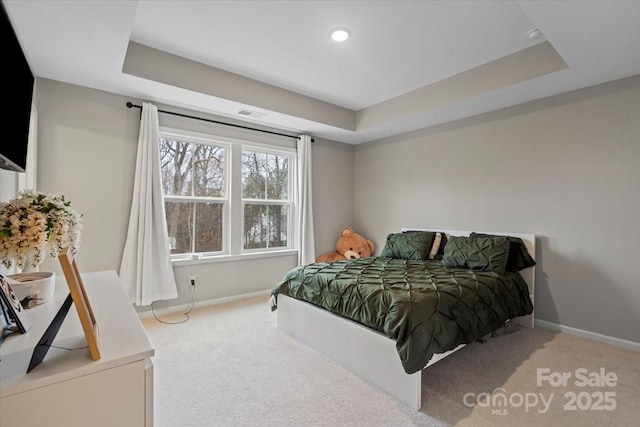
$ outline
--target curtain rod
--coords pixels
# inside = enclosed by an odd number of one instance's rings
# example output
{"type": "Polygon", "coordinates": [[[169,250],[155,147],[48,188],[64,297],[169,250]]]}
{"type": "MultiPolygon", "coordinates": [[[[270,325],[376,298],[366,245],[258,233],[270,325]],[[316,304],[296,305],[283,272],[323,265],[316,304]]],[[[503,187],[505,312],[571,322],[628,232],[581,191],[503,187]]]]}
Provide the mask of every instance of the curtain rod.
{"type": "MultiPolygon", "coordinates": [[[[158,110],[159,113],[163,113],[172,115],[182,117],[204,121],[217,124],[250,130],[265,133],[286,137],[290,138],[299,139],[299,137],[271,131],[255,128],[240,125],[218,121],[190,115],[162,110],[158,110]]],[[[129,108],[137,108],[142,109],[142,106],[127,102],[126,105],[129,108]]],[[[313,137],[310,142],[314,142],[313,137]]]]}

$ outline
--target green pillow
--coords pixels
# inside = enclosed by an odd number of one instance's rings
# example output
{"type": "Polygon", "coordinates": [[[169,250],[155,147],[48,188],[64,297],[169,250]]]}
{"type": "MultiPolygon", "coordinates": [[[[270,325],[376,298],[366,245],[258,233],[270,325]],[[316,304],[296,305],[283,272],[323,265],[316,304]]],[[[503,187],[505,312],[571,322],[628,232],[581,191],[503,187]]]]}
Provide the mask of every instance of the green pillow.
{"type": "Polygon", "coordinates": [[[494,271],[500,273],[505,273],[509,252],[510,243],[506,237],[465,237],[451,236],[448,241],[445,247],[443,257],[441,262],[442,266],[449,268],[460,268],[479,271],[494,271]]]}
{"type": "Polygon", "coordinates": [[[434,241],[435,236],[435,232],[417,231],[405,231],[407,232],[389,234],[384,247],[380,255],[382,257],[386,257],[409,260],[427,260],[430,251],[434,241]]]}
{"type": "MultiPolygon", "coordinates": [[[[529,253],[524,243],[520,238],[509,236],[503,236],[508,239],[510,243],[509,256],[507,262],[506,271],[520,271],[526,268],[532,267],[536,265],[536,263],[529,253]]],[[[469,237],[503,237],[495,235],[476,233],[471,233],[469,237]]]]}

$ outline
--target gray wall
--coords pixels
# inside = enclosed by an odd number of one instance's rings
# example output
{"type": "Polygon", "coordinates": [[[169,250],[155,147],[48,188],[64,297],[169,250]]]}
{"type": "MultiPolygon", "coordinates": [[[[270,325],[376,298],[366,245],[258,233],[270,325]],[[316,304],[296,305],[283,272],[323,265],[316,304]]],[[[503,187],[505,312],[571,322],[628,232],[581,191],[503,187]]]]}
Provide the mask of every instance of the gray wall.
{"type": "Polygon", "coordinates": [[[334,252],[341,228],[348,226],[353,226],[354,216],[354,146],[324,140],[316,138],[313,147],[313,204],[314,226],[316,256],[329,252],[334,252]]]}
{"type": "MultiPolygon", "coordinates": [[[[139,123],[139,111],[126,108],[126,101],[139,102],[128,97],[39,78],[37,102],[39,118],[38,186],[40,190],[63,195],[72,201],[72,206],[83,214],[83,231],[81,247],[77,260],[81,271],[118,270],[126,237],[132,191],[139,123]]],[[[331,250],[336,241],[326,236],[353,222],[353,146],[319,139],[313,146],[314,215],[316,220],[317,251],[331,250]]],[[[197,274],[196,301],[227,297],[270,289],[296,262],[295,255],[260,259],[181,266],[174,268],[179,290],[178,299],[158,304],[158,307],[190,303],[191,289],[188,280],[188,274],[197,274]]],[[[41,270],[61,272],[55,260],[50,260],[41,266],[41,270]]],[[[190,121],[194,131],[207,131],[202,122],[190,121]]],[[[180,122],[161,118],[161,125],[180,126],[180,122]]],[[[263,142],[267,142],[262,135],[254,132],[249,134],[263,142]]],[[[222,118],[200,114],[213,119],[230,121],[222,118]]],[[[231,135],[228,127],[218,131],[231,135]]]]}
{"type": "MultiPolygon", "coordinates": [[[[66,196],[74,208],[83,214],[83,229],[80,250],[77,260],[82,271],[93,271],[118,269],[127,228],[135,162],[139,115],[125,107],[126,99],[120,96],[38,78],[39,143],[38,162],[38,190],[66,196]]],[[[47,271],[61,271],[55,260],[48,260],[40,269],[47,271]]]]}
{"type": "Polygon", "coordinates": [[[357,146],[355,157],[355,225],[378,244],[378,254],[387,233],[395,232],[404,226],[493,231],[532,232],[537,235],[535,308],[538,319],[633,341],[640,342],[640,271],[637,258],[640,251],[640,76],[626,79],[494,112],[448,124],[357,146]]]}
{"type": "MultiPolygon", "coordinates": [[[[314,211],[317,254],[333,250],[339,229],[349,224],[376,243],[379,254],[387,233],[397,231],[402,226],[413,226],[530,232],[538,234],[536,297],[536,316],[546,321],[640,342],[640,273],[634,255],[640,252],[640,77],[634,77],[411,133],[354,147],[330,141],[316,140],[313,150],[314,211]]],[[[123,105],[131,98],[39,78],[37,100],[39,120],[38,188],[67,196],[84,216],[83,240],[78,262],[82,271],[118,270],[127,227],[132,189],[139,115],[123,105]]],[[[175,267],[180,297],[167,304],[183,304],[189,301],[188,273],[198,274],[197,301],[269,289],[295,262],[294,256],[175,267]]],[[[41,269],[59,271],[57,264],[49,260],[41,269]]]]}

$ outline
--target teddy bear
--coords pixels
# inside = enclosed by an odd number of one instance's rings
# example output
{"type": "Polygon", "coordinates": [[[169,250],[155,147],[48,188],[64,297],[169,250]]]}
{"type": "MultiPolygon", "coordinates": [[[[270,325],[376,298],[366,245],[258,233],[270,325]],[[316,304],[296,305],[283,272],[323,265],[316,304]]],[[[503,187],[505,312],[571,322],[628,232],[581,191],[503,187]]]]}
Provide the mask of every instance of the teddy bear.
{"type": "Polygon", "coordinates": [[[351,227],[346,227],[341,230],[339,238],[336,245],[336,252],[326,253],[317,257],[315,262],[329,262],[346,259],[354,259],[365,258],[371,256],[375,249],[374,243],[370,240],[368,240],[353,231],[351,227]]]}

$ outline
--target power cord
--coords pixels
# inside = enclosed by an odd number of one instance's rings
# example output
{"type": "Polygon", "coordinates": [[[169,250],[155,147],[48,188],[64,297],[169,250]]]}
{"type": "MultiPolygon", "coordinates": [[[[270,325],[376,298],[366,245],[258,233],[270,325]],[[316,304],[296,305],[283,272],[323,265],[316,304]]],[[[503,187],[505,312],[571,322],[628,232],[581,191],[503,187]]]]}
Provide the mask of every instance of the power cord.
{"type": "Polygon", "coordinates": [[[83,347],[74,348],[70,348],[61,346],[51,345],[46,345],[47,347],[59,349],[72,351],[77,350],[88,349],[89,347],[88,345],[83,347]]]}
{"type": "Polygon", "coordinates": [[[192,289],[191,300],[191,305],[189,309],[184,313],[185,319],[175,322],[170,322],[162,320],[156,315],[153,305],[153,303],[151,303],[152,314],[157,321],[164,324],[179,324],[187,322],[190,319],[189,314],[194,307],[195,303],[195,299],[194,299],[196,288],[195,283],[195,279],[191,277],[190,281],[192,289]]]}

